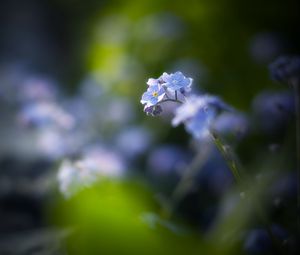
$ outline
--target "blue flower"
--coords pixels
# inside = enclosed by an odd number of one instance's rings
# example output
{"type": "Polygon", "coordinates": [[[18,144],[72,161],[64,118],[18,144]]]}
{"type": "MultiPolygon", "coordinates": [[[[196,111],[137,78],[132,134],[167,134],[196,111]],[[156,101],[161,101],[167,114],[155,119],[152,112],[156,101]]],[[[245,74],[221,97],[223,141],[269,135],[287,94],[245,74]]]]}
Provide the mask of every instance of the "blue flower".
{"type": "MultiPolygon", "coordinates": [[[[269,234],[267,230],[262,228],[257,228],[255,229],[251,229],[247,234],[246,232],[246,236],[244,244],[244,250],[245,250],[247,254],[273,254],[272,250],[272,241],[269,234]]],[[[281,226],[273,224],[271,227],[272,234],[277,242],[278,239],[278,243],[286,243],[284,247],[287,248],[293,248],[288,246],[287,245],[287,240],[289,236],[289,233],[284,229],[281,226]]]]}
{"type": "Polygon", "coordinates": [[[244,249],[247,253],[248,254],[262,254],[269,253],[272,246],[272,243],[267,231],[264,229],[260,228],[258,229],[254,229],[250,231],[246,237],[246,239],[244,245],[244,249]]]}
{"type": "Polygon", "coordinates": [[[170,144],[166,144],[155,148],[149,155],[147,162],[149,169],[154,176],[164,177],[170,177],[170,175],[175,175],[182,174],[183,167],[186,166],[190,159],[190,156],[186,149],[180,147],[175,145],[170,144]]]}
{"type": "Polygon", "coordinates": [[[174,73],[170,73],[172,74],[165,73],[160,77],[163,82],[163,86],[164,85],[169,89],[172,91],[180,91],[182,92],[189,91],[191,87],[193,79],[191,78],[186,78],[181,72],[178,72],[174,73]]]}
{"type": "Polygon", "coordinates": [[[166,93],[164,88],[160,85],[159,86],[158,81],[156,82],[152,81],[155,79],[149,79],[147,84],[151,84],[148,88],[146,92],[142,95],[142,98],[140,102],[143,104],[146,104],[147,107],[153,106],[160,102],[164,97],[166,93]]]}
{"type": "Polygon", "coordinates": [[[159,79],[149,78],[147,82],[147,85],[150,86],[155,86],[155,85],[159,86],[160,84],[160,83],[159,79]]]}
{"type": "Polygon", "coordinates": [[[185,103],[176,109],[175,116],[172,121],[172,125],[175,126],[179,125],[180,123],[184,123],[186,130],[196,138],[199,139],[203,138],[210,134],[211,123],[217,115],[218,111],[228,109],[227,105],[221,101],[218,97],[210,96],[193,96],[189,97],[185,103]]]}
{"type": "Polygon", "coordinates": [[[286,56],[282,56],[275,60],[269,67],[270,72],[272,79],[273,79],[280,82],[290,83],[294,82],[298,83],[300,79],[300,57],[298,56],[292,56],[290,57],[286,56]]]}
{"type": "Polygon", "coordinates": [[[277,134],[281,133],[288,127],[291,120],[294,116],[295,112],[295,104],[293,94],[288,90],[286,91],[264,91],[255,97],[252,105],[255,118],[257,122],[258,127],[267,134],[277,134]]]}
{"type": "Polygon", "coordinates": [[[190,119],[185,122],[186,131],[193,135],[196,139],[199,139],[204,138],[210,134],[210,126],[212,121],[215,117],[215,111],[211,108],[210,108],[206,110],[205,108],[200,108],[193,118],[190,119]]]}
{"type": "Polygon", "coordinates": [[[248,119],[247,116],[241,113],[234,112],[224,112],[218,116],[214,122],[213,128],[218,134],[222,134],[224,136],[228,138],[235,138],[239,139],[244,137],[248,132],[250,127],[250,124],[248,119]]]}

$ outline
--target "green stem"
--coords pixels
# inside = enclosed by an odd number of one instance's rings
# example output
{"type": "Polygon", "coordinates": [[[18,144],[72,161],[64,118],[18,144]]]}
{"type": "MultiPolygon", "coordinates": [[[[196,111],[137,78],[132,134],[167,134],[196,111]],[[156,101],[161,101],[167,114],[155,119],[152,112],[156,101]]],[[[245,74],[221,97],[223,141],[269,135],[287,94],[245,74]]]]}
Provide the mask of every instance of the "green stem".
{"type": "MultiPolygon", "coordinates": [[[[215,132],[212,132],[212,138],[216,146],[222,154],[236,181],[239,186],[242,187],[241,185],[242,179],[240,174],[238,170],[238,162],[233,153],[229,148],[230,147],[225,145],[215,132]]],[[[268,234],[273,244],[273,248],[274,254],[281,253],[283,254],[279,243],[276,237],[275,237],[269,224],[269,222],[264,212],[260,206],[256,204],[255,209],[255,211],[258,216],[264,223],[268,234]]]]}
{"type": "Polygon", "coordinates": [[[225,146],[223,142],[221,140],[217,135],[216,133],[212,132],[212,138],[216,146],[220,152],[223,156],[225,160],[235,179],[238,184],[240,184],[242,179],[238,170],[238,165],[237,161],[234,156],[232,152],[230,151],[229,146],[225,146]]]}
{"type": "Polygon", "coordinates": [[[184,169],[183,174],[179,182],[176,186],[172,194],[171,193],[171,198],[169,203],[165,203],[165,207],[163,213],[166,218],[170,218],[176,209],[180,202],[189,191],[190,191],[194,184],[195,177],[206,161],[211,151],[211,147],[210,144],[204,144],[206,145],[202,145],[207,149],[203,150],[199,150],[198,152],[190,164],[184,169]]]}
{"type": "Polygon", "coordinates": [[[172,195],[173,201],[174,201],[176,205],[184,196],[190,189],[193,186],[194,182],[194,178],[206,161],[208,157],[211,150],[211,148],[209,144],[207,144],[205,150],[199,150],[196,156],[191,163],[186,169],[184,169],[183,175],[175,189],[172,195]]]}

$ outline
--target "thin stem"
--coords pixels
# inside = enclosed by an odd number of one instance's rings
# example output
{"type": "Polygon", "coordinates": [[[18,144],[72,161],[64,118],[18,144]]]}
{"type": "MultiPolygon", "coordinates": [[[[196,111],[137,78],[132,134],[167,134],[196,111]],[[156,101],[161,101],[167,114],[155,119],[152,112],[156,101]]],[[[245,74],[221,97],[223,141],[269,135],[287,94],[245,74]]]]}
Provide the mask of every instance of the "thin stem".
{"type": "MultiPolygon", "coordinates": [[[[212,138],[216,146],[222,154],[236,181],[239,186],[242,187],[241,183],[242,179],[238,170],[238,162],[233,153],[230,151],[228,146],[224,145],[224,144],[215,132],[212,132],[212,138]]],[[[269,222],[264,212],[260,206],[256,204],[255,209],[255,211],[258,216],[264,223],[268,234],[273,244],[273,249],[277,249],[272,251],[276,252],[280,251],[281,253],[281,248],[276,237],[275,237],[269,224],[269,222]]]]}
{"type": "Polygon", "coordinates": [[[240,184],[241,182],[241,177],[237,167],[238,165],[237,161],[233,155],[233,154],[230,150],[229,152],[229,147],[224,145],[220,138],[218,137],[216,133],[212,132],[212,138],[216,146],[223,156],[234,177],[237,183],[240,184]]]}
{"type": "Polygon", "coordinates": [[[176,209],[178,205],[187,193],[192,189],[195,182],[195,177],[198,173],[199,171],[207,160],[211,151],[212,147],[211,144],[207,143],[202,146],[207,149],[199,150],[194,158],[190,164],[184,169],[183,174],[180,179],[173,192],[171,195],[171,199],[164,213],[166,217],[170,217],[174,212],[176,209]]]}
{"type": "Polygon", "coordinates": [[[193,160],[190,165],[187,166],[184,170],[183,175],[180,181],[176,187],[172,195],[173,201],[175,201],[175,203],[178,203],[186,193],[192,187],[194,183],[194,178],[195,176],[202,167],[205,162],[206,162],[209,155],[211,151],[211,147],[209,143],[208,143],[204,145],[206,149],[200,150],[198,152],[196,156],[193,160]]]}
{"type": "Polygon", "coordinates": [[[178,100],[177,89],[175,92],[175,100],[178,100]]]}

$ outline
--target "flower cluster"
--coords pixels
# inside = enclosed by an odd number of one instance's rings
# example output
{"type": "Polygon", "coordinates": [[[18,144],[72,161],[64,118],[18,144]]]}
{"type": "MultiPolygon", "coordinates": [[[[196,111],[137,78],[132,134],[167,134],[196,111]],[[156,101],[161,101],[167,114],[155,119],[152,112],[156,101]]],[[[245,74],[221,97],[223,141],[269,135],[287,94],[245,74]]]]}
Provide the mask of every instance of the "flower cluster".
{"type": "Polygon", "coordinates": [[[184,95],[191,90],[191,86],[193,81],[193,79],[185,77],[181,72],[176,72],[170,74],[164,73],[157,79],[150,78],[147,83],[148,87],[147,91],[142,95],[141,103],[144,105],[144,111],[147,115],[158,116],[162,111],[161,103],[168,101],[180,102],[178,99],[178,93],[184,95]]]}
{"type": "Polygon", "coordinates": [[[225,110],[231,110],[231,108],[218,97],[207,95],[195,96],[197,95],[188,95],[188,92],[190,92],[193,79],[191,78],[186,78],[181,72],[171,73],[172,74],[163,73],[163,75],[157,79],[149,79],[147,83],[149,87],[147,91],[142,95],[141,103],[145,105],[143,110],[149,115],[156,116],[162,112],[162,104],[169,101],[173,102],[177,102],[181,104],[175,111],[175,116],[172,122],[172,126],[177,126],[182,122],[185,126],[187,131],[197,139],[203,138],[211,132],[211,123],[220,111],[225,110]],[[181,96],[179,100],[179,95],[181,96]]]}

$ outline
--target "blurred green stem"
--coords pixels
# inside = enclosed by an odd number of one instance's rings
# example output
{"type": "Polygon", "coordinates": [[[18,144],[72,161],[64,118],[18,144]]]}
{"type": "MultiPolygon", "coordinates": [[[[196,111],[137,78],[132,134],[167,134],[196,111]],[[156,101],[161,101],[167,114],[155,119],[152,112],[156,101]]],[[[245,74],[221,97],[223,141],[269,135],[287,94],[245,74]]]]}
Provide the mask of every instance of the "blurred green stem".
{"type": "MultiPolygon", "coordinates": [[[[216,146],[219,150],[223,156],[235,179],[240,188],[242,187],[241,182],[242,184],[242,179],[239,171],[238,168],[239,163],[230,147],[224,144],[217,134],[214,132],[212,132],[212,138],[216,146]]],[[[284,254],[281,249],[281,247],[278,240],[274,235],[271,228],[268,220],[264,212],[261,207],[262,206],[256,205],[255,208],[255,212],[265,225],[268,234],[272,242],[273,246],[273,250],[274,254],[284,254]]]]}
{"type": "Polygon", "coordinates": [[[177,207],[180,202],[189,191],[193,188],[195,177],[198,173],[199,171],[207,160],[212,148],[210,143],[209,142],[205,142],[201,147],[206,148],[204,149],[198,150],[198,151],[192,162],[184,169],[182,176],[179,182],[175,188],[171,196],[171,198],[170,205],[169,203],[165,209],[164,207],[164,213],[165,217],[169,218],[177,207]]]}
{"type": "Polygon", "coordinates": [[[214,142],[216,146],[220,152],[223,156],[236,181],[239,185],[241,182],[241,178],[240,174],[238,170],[238,163],[235,156],[234,155],[229,146],[225,145],[224,144],[217,134],[214,132],[212,132],[211,135],[214,142]]]}

